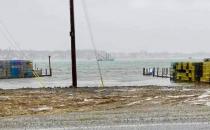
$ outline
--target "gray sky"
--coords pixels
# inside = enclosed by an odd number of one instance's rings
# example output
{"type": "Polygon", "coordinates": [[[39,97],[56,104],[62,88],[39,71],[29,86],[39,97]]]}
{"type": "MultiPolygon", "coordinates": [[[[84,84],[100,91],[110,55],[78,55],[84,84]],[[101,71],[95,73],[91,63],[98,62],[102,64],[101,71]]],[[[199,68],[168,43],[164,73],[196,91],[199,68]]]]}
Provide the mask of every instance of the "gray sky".
{"type": "MultiPolygon", "coordinates": [[[[90,19],[97,48],[105,50],[118,52],[123,51],[128,52],[145,50],[152,52],[168,51],[169,52],[199,52],[201,51],[210,52],[210,0],[85,0],[87,4],[90,19]]],[[[68,0],[0,0],[0,21],[4,23],[13,36],[20,45],[22,49],[51,50],[63,50],[70,49],[69,40],[69,7],[68,0]]],[[[91,49],[93,48],[91,44],[86,22],[84,16],[81,0],[75,0],[76,14],[77,48],[80,49],[91,49]]],[[[0,31],[0,41],[1,49],[13,48],[12,47],[0,31]]]]}

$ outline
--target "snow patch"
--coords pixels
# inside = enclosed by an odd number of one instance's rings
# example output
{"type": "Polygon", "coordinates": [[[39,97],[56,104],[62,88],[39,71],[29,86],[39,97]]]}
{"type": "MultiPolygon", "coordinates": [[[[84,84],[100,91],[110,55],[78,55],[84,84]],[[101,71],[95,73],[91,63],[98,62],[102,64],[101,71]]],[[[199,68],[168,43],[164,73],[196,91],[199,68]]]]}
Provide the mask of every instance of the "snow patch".
{"type": "Polygon", "coordinates": [[[8,96],[0,96],[0,101],[5,101],[10,100],[10,97],[8,96]]]}
{"type": "Polygon", "coordinates": [[[48,111],[52,110],[54,108],[47,106],[41,106],[37,108],[32,108],[31,110],[35,112],[48,111]]]}
{"type": "Polygon", "coordinates": [[[84,99],[84,102],[88,102],[95,101],[93,99],[84,99]]]}
{"type": "Polygon", "coordinates": [[[149,97],[145,99],[147,100],[145,101],[148,101],[153,100],[151,99],[153,98],[149,97]]]}
{"type": "Polygon", "coordinates": [[[177,96],[166,96],[169,98],[183,98],[190,97],[194,97],[196,95],[179,95],[177,96]]]}
{"type": "Polygon", "coordinates": [[[140,101],[135,101],[137,102],[133,102],[126,105],[131,106],[136,104],[140,104],[142,102],[140,101]]]}

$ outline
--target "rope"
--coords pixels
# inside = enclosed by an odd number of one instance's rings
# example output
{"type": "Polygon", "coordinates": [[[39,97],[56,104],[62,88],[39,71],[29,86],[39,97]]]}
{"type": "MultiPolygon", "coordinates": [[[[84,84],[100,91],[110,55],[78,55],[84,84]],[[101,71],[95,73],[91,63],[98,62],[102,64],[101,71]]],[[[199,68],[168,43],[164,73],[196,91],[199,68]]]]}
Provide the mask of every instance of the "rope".
{"type": "MultiPolygon", "coordinates": [[[[9,31],[3,22],[0,20],[0,24],[3,30],[1,30],[2,33],[5,37],[8,42],[12,45],[15,50],[17,49],[18,50],[22,53],[23,57],[27,57],[27,53],[26,55],[23,51],[20,50],[22,50],[20,46],[21,45],[18,45],[16,41],[15,42],[14,38],[9,31]]],[[[34,70],[33,72],[34,77],[35,75],[35,79],[37,79],[41,87],[45,87],[43,80],[42,78],[42,81],[40,77],[34,70]]]]}
{"type": "Polygon", "coordinates": [[[93,33],[92,27],[90,23],[88,12],[87,5],[85,1],[86,0],[81,0],[82,2],[83,9],[85,16],[85,18],[87,22],[87,24],[89,31],[91,43],[94,49],[95,57],[97,64],[99,74],[101,83],[101,86],[104,87],[104,83],[103,79],[102,72],[100,64],[98,60],[98,56],[97,49],[94,38],[93,33]]]}
{"type": "MultiPolygon", "coordinates": [[[[5,38],[10,44],[14,50],[16,50],[20,51],[19,47],[17,50],[16,43],[16,42],[12,36],[9,32],[5,25],[4,25],[2,21],[0,21],[0,25],[2,29],[0,30],[3,35],[5,38]]],[[[22,51],[21,53],[23,53],[22,51]]]]}

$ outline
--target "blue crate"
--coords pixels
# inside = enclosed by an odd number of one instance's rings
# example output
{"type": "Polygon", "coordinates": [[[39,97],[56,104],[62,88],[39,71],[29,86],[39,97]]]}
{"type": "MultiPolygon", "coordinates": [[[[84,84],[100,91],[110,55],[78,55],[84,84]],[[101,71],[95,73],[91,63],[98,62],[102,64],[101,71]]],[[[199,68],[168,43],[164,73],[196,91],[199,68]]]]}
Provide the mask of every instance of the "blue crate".
{"type": "Polygon", "coordinates": [[[11,66],[10,71],[10,77],[13,78],[19,78],[21,73],[21,69],[16,66],[11,66]]]}
{"type": "Polygon", "coordinates": [[[29,78],[33,77],[33,70],[31,69],[29,69],[24,72],[24,76],[25,78],[29,78]]]}

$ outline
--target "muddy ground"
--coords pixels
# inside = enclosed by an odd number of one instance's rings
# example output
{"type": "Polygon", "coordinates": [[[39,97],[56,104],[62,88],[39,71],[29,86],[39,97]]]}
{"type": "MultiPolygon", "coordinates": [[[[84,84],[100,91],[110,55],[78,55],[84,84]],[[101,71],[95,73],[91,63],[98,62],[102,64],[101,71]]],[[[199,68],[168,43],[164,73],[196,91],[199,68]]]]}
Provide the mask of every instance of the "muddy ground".
{"type": "Polygon", "coordinates": [[[98,124],[106,124],[136,123],[169,122],[210,122],[210,87],[200,86],[177,87],[157,86],[145,86],[141,87],[115,87],[97,88],[99,87],[91,88],[80,88],[76,89],[70,88],[53,88],[29,89],[7,90],[0,90],[0,128],[15,127],[30,127],[31,123],[35,126],[46,126],[50,127],[67,126],[76,126],[98,124]],[[14,125],[10,125],[12,121],[14,125]]]}

